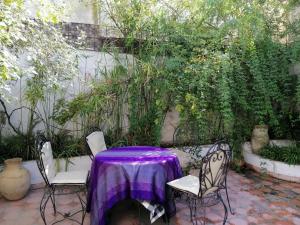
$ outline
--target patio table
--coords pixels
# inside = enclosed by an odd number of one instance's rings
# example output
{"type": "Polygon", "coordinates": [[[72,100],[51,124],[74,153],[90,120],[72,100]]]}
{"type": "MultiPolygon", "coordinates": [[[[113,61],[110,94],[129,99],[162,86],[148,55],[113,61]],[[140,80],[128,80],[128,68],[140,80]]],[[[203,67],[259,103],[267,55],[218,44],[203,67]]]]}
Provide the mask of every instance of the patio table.
{"type": "Polygon", "coordinates": [[[106,225],[106,212],[119,201],[129,198],[141,201],[148,201],[152,204],[160,204],[164,206],[167,216],[169,217],[175,214],[175,207],[174,200],[169,196],[166,183],[182,176],[182,172],[179,161],[176,155],[167,149],[158,147],[142,146],[133,146],[129,147],[119,147],[100,152],[96,156],[93,161],[92,165],[90,183],[88,195],[87,211],[91,213],[91,225],[106,225]]]}

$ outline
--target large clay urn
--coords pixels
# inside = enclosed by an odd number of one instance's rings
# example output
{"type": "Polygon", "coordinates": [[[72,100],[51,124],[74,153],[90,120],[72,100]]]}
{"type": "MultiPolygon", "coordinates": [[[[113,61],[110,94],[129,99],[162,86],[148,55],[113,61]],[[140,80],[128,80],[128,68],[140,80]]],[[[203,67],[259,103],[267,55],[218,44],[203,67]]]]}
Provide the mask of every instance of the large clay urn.
{"type": "Polygon", "coordinates": [[[5,164],[4,169],[0,174],[0,192],[3,197],[8,200],[18,200],[24,197],[27,193],[30,187],[30,175],[28,171],[28,170],[23,167],[22,166],[22,158],[13,158],[4,161],[5,164]]]}
{"type": "Polygon", "coordinates": [[[269,142],[268,127],[267,125],[256,125],[253,130],[251,140],[252,151],[255,153],[258,153],[260,149],[261,149],[267,145],[268,145],[269,142]]]}

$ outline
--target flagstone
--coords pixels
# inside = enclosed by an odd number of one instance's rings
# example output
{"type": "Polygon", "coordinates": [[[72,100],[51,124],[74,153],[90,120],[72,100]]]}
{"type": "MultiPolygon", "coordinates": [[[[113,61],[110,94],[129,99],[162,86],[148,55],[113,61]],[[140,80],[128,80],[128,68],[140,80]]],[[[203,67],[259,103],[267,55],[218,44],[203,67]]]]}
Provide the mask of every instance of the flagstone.
{"type": "MultiPolygon", "coordinates": [[[[245,174],[240,174],[230,171],[228,175],[228,191],[231,201],[231,205],[235,213],[233,216],[228,211],[228,217],[227,224],[236,225],[242,225],[246,224],[253,225],[265,225],[269,224],[274,225],[300,225],[300,184],[287,182],[264,176],[261,176],[256,173],[249,171],[245,174]]],[[[22,200],[10,202],[0,198],[0,225],[43,225],[39,210],[39,205],[43,192],[42,188],[31,190],[29,194],[22,200]]],[[[193,225],[190,221],[190,213],[184,199],[176,199],[177,213],[170,221],[170,225],[193,225]]],[[[210,207],[206,210],[206,219],[207,225],[222,224],[224,214],[224,210],[221,204],[210,207]]],[[[79,208],[79,203],[74,196],[59,196],[57,200],[58,207],[64,212],[79,208]]],[[[46,211],[46,216],[49,222],[62,217],[54,216],[52,206],[49,201],[46,211]]],[[[146,209],[141,217],[144,225],[150,225],[146,209]]],[[[86,225],[90,224],[90,215],[87,213],[84,223],[86,225]]],[[[152,225],[164,225],[162,219],[160,219],[152,225]]],[[[58,224],[67,225],[72,224],[69,220],[58,224]]],[[[202,214],[198,212],[198,219],[204,219],[202,214]]],[[[224,197],[225,192],[221,192],[224,197]]],[[[79,214],[76,218],[80,218],[79,214]]]]}

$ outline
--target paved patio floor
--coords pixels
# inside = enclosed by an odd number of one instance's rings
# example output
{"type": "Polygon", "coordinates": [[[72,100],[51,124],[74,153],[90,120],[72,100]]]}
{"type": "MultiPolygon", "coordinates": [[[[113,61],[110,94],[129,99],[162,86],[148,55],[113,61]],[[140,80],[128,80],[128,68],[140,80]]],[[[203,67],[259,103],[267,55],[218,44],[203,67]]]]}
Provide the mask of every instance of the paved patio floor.
{"type": "MultiPolygon", "coordinates": [[[[227,224],[236,225],[242,225],[246,224],[253,225],[262,225],[266,224],[279,225],[287,225],[291,224],[300,225],[300,184],[292,183],[269,177],[265,177],[253,172],[248,171],[244,174],[240,174],[230,171],[228,176],[229,192],[232,206],[236,214],[228,216],[227,224]]],[[[25,198],[19,201],[10,202],[0,199],[0,225],[42,225],[43,223],[39,213],[39,203],[42,196],[42,189],[31,190],[25,198]]],[[[183,202],[177,202],[177,215],[171,219],[170,225],[187,225],[192,223],[189,220],[189,210],[183,202]]],[[[206,224],[222,224],[224,210],[220,204],[207,209],[206,224]]],[[[79,207],[79,203],[74,196],[69,196],[58,199],[58,208],[66,212],[75,207],[79,207]]],[[[127,207],[121,215],[117,210],[112,212],[112,218],[120,218],[124,215],[130,218],[139,218],[136,211],[127,207]]],[[[50,221],[54,219],[50,203],[46,211],[47,217],[50,221]]],[[[143,211],[141,215],[143,225],[149,224],[147,212],[143,211]]],[[[124,220],[117,225],[138,225],[124,220]]],[[[84,224],[90,224],[89,214],[87,214],[84,224]]],[[[155,225],[163,225],[162,219],[152,224],[155,225]]],[[[75,224],[74,222],[66,221],[58,224],[75,224]]]]}

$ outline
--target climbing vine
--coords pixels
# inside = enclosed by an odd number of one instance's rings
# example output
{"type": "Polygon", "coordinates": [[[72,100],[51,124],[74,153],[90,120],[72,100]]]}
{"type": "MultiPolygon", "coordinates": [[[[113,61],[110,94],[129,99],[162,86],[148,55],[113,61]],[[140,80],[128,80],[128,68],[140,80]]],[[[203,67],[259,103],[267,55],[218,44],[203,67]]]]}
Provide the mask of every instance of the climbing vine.
{"type": "MultiPolygon", "coordinates": [[[[120,71],[120,76],[127,80],[127,84],[117,84],[118,88],[126,88],[126,92],[121,93],[117,98],[125,99],[129,121],[129,127],[126,139],[130,144],[158,144],[160,139],[160,130],[167,111],[174,106],[180,114],[181,126],[187,130],[193,130],[197,135],[199,143],[207,143],[219,138],[226,137],[238,143],[249,138],[254,124],[269,124],[271,137],[282,138],[299,138],[299,78],[295,75],[290,74],[291,67],[299,61],[299,32],[297,20],[292,21],[289,16],[295,4],[283,3],[277,0],[231,1],[166,1],[114,0],[112,1],[100,1],[102,12],[119,31],[135,60],[131,68],[120,71]]],[[[114,91],[115,85],[98,84],[114,91]]],[[[101,92],[93,92],[97,89],[90,92],[99,97],[101,92]]],[[[99,100],[100,105],[103,100],[105,94],[99,100]]],[[[119,109],[120,115],[125,112],[119,109]]]]}
{"type": "MultiPolygon", "coordinates": [[[[290,16],[293,10],[297,5],[297,1],[287,3],[277,0],[255,0],[251,1],[219,0],[214,1],[202,0],[197,1],[179,0],[168,1],[148,0],[98,0],[97,5],[101,11],[99,18],[104,18],[119,31],[118,38],[122,39],[127,55],[124,64],[124,55],[114,51],[112,42],[102,50],[114,56],[115,68],[111,70],[100,70],[101,79],[93,79],[90,84],[90,90],[82,93],[70,100],[60,99],[56,105],[53,117],[57,123],[64,125],[70,121],[84,121],[85,131],[94,125],[106,130],[107,138],[110,145],[131,145],[140,144],[159,145],[161,130],[167,111],[174,108],[180,113],[180,125],[182,132],[197,138],[196,143],[206,143],[225,137],[238,144],[250,137],[253,126],[257,124],[267,124],[270,128],[271,138],[299,138],[300,81],[293,71],[299,61],[300,53],[299,20],[290,16]]],[[[76,66],[72,60],[62,61],[64,54],[56,60],[50,61],[46,54],[38,52],[32,60],[35,74],[28,82],[28,89],[32,95],[27,95],[27,99],[34,105],[45,100],[44,91],[56,91],[57,84],[68,78],[69,73],[61,68],[70,68],[66,64],[76,66]],[[46,68],[38,59],[42,59],[51,66],[46,68]],[[48,84],[50,73],[54,81],[53,86],[48,84]],[[41,82],[43,90],[36,88],[41,82]]],[[[7,83],[7,75],[12,80],[18,79],[18,68],[9,64],[1,64],[2,90],[7,83]]],[[[56,42],[57,46],[64,50],[64,43],[56,42]]],[[[53,54],[51,48],[48,53],[53,54]]],[[[5,55],[3,50],[1,57],[5,55]]]]}

